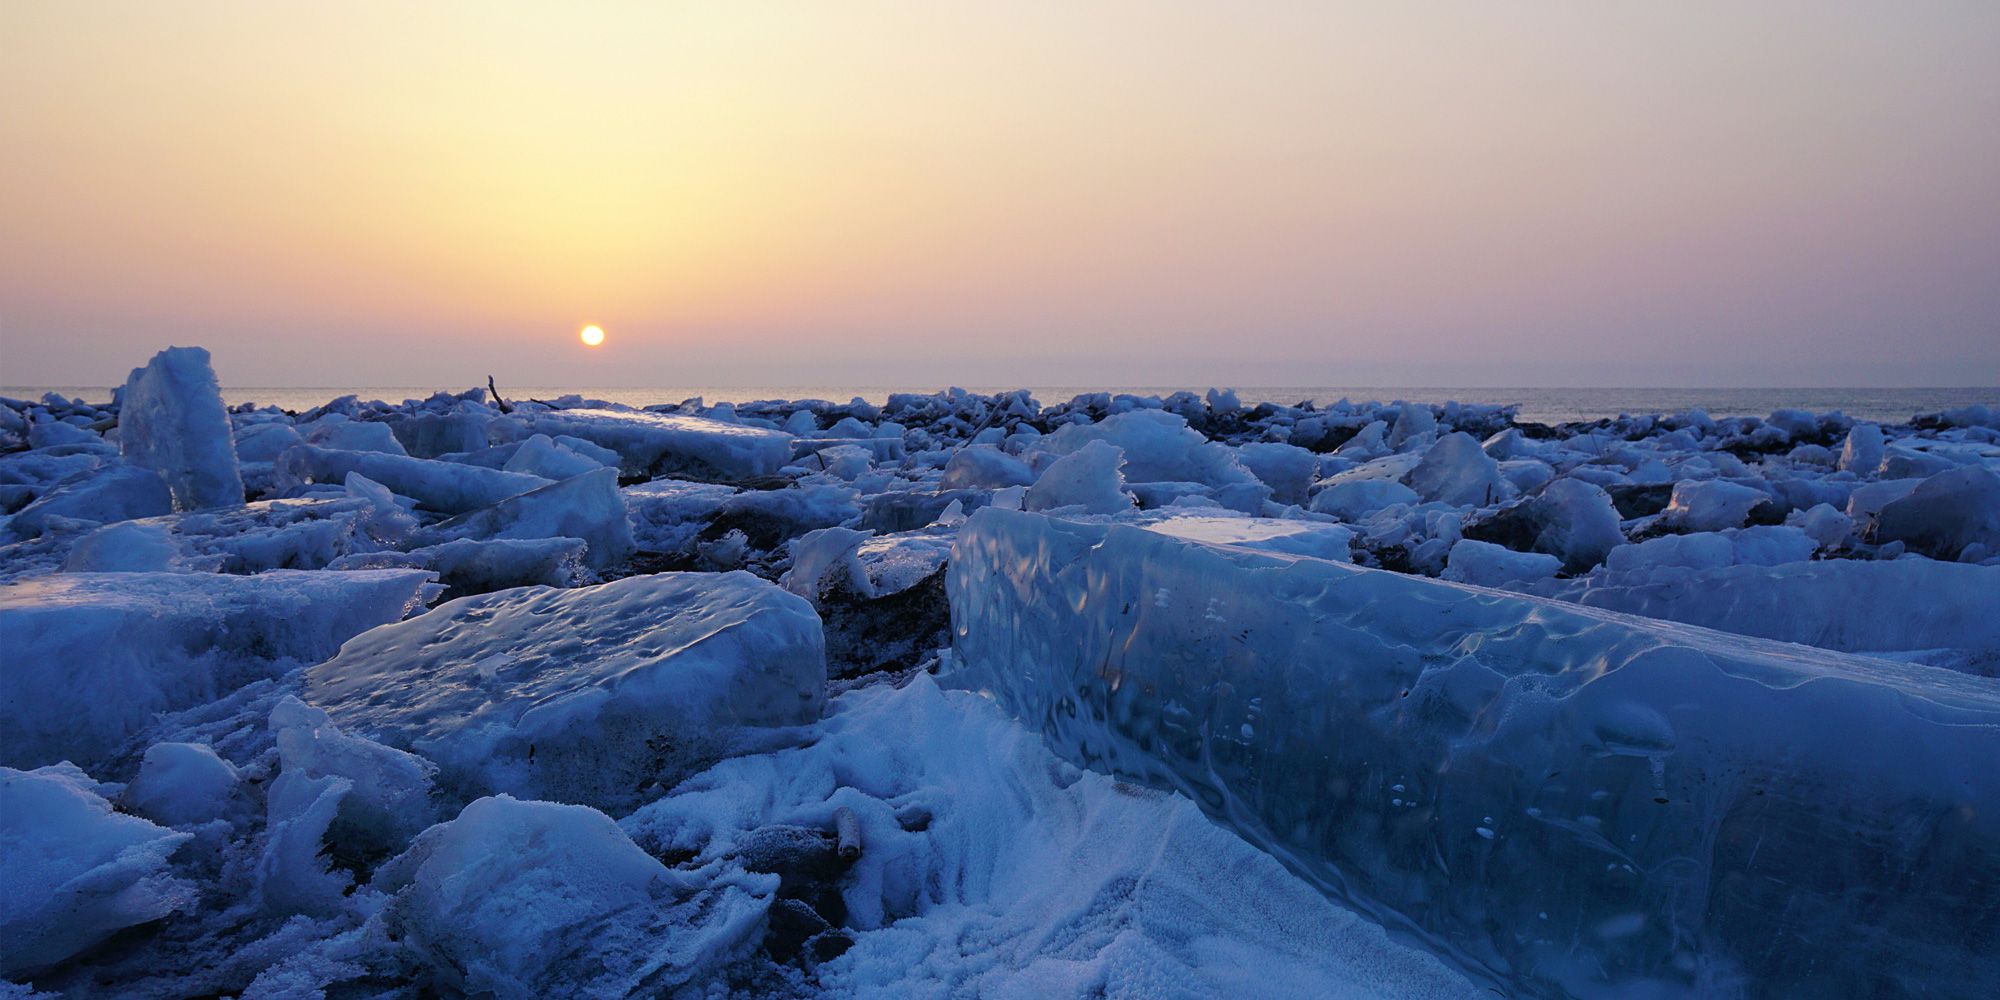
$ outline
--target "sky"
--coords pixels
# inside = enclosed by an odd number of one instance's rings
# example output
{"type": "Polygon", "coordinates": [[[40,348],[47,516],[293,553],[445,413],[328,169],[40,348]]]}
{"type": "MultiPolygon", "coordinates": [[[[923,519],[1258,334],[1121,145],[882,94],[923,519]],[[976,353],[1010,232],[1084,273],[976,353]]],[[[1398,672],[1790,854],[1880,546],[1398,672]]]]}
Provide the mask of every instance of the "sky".
{"type": "Polygon", "coordinates": [[[208,346],[226,386],[518,385],[987,385],[2000,386],[2000,4],[1992,0],[1489,3],[869,2],[815,3],[0,3],[0,385],[108,386],[169,343],[208,346]],[[585,323],[607,331],[601,348],[578,343],[585,323]]]}

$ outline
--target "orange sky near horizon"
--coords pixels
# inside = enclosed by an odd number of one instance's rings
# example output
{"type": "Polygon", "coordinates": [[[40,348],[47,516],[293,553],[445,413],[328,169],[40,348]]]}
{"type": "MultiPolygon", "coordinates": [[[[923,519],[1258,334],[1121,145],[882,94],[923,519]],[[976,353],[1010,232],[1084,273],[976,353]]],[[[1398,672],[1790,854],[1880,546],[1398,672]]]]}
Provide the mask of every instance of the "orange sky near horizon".
{"type": "Polygon", "coordinates": [[[1994,384],[2000,368],[2000,4],[1950,2],[1441,5],[961,4],[202,4],[7,4],[0,21],[0,384],[108,384],[165,343],[202,343],[236,385],[457,383],[490,370],[516,384],[1046,383],[1783,384],[1994,384]],[[601,350],[578,347],[583,322],[609,331],[601,350]]]}

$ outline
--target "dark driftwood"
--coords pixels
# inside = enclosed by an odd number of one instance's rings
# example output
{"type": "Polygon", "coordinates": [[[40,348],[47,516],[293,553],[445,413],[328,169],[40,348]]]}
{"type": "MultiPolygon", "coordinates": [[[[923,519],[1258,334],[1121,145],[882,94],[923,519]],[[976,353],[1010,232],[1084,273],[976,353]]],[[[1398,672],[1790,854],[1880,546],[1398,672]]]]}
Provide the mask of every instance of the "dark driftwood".
{"type": "Polygon", "coordinates": [[[512,406],[503,399],[498,390],[493,376],[489,374],[488,379],[489,392],[499,410],[504,414],[512,413],[512,406]]]}

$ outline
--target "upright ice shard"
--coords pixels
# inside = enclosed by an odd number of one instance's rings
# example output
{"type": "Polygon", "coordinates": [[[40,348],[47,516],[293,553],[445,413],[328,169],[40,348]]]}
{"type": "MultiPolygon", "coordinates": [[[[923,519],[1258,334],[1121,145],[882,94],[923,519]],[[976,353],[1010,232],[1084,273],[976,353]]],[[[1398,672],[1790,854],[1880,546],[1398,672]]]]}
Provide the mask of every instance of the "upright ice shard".
{"type": "Polygon", "coordinates": [[[1183,793],[1330,894],[1423,938],[1510,992],[1549,996],[1782,996],[1979,995],[2000,977],[2000,685],[1988,678],[1775,642],[1327,561],[1174,538],[1130,525],[1089,525],[988,508],[975,513],[954,546],[948,578],[960,682],[987,690],[1075,763],[1183,793]]]}
{"type": "Polygon", "coordinates": [[[146,366],[132,371],[123,390],[119,421],[120,448],[129,463],[158,471],[168,484],[176,507],[183,510],[243,504],[245,496],[230,423],[207,350],[197,347],[171,347],[155,355],[146,366]]]}

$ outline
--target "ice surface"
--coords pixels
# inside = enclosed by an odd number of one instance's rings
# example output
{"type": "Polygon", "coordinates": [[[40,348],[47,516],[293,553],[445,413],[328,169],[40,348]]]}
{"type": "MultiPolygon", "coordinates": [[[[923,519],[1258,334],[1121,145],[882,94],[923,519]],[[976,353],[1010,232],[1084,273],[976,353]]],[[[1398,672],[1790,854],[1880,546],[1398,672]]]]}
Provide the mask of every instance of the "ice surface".
{"type": "Polygon", "coordinates": [[[173,347],[156,354],[145,367],[133,370],[123,389],[119,419],[119,446],[128,463],[157,471],[167,483],[177,508],[185,510],[241,504],[245,497],[230,423],[207,351],[197,347],[173,347]]]}
{"type": "Polygon", "coordinates": [[[1183,417],[1157,410],[1139,410],[1112,416],[1094,424],[1070,424],[1041,439],[1035,447],[1060,455],[1069,455],[1093,442],[1105,442],[1124,452],[1124,479],[1133,482],[1197,483],[1217,491],[1218,500],[1231,508],[1253,510],[1269,493],[1269,488],[1240,463],[1231,449],[1208,440],[1189,426],[1183,417]]]}
{"type": "Polygon", "coordinates": [[[619,453],[623,473],[651,478],[678,474],[684,478],[738,480],[774,474],[791,459],[791,436],[782,432],[695,416],[606,409],[581,408],[518,413],[514,416],[535,432],[578,437],[619,453]]]}
{"type": "Polygon", "coordinates": [[[194,905],[195,887],[175,877],[167,860],[191,835],[161,828],[141,818],[117,813],[86,777],[73,768],[45,767],[30,772],[0,766],[0,976],[14,977],[52,964],[88,948],[121,929],[153,921],[194,905]]]}
{"type": "MultiPolygon", "coordinates": [[[[1711,554],[1690,559],[1696,566],[1680,568],[1668,563],[1557,583],[1536,592],[1577,601],[1586,605],[1753,636],[1850,652],[1897,652],[1933,649],[2000,650],[2000,567],[1953,564],[1917,559],[1885,561],[1830,560],[1779,565],[1735,564],[1736,550],[1728,535],[1708,534],[1684,537],[1711,550],[1711,554]]],[[[1669,539],[1658,539],[1615,552],[1642,552],[1669,539]]]]}
{"type": "Polygon", "coordinates": [[[285,667],[316,662],[333,654],[345,641],[377,625],[398,620],[424,604],[430,586],[428,573],[400,569],[338,574],[279,571],[248,577],[182,573],[61,573],[0,587],[0,649],[5,651],[4,699],[0,699],[0,763],[29,767],[71,758],[88,766],[107,755],[155,713],[199,704],[285,667]]]}
{"type": "Polygon", "coordinates": [[[826,673],[819,621],[806,601],[740,571],[727,574],[662,573],[572,590],[526,588],[451,601],[407,622],[371,631],[347,643],[335,658],[307,670],[307,701],[326,709],[339,727],[437,762],[442,785],[465,798],[494,792],[627,809],[723,753],[774,728],[810,724],[820,712],[826,673]]]}
{"type": "Polygon", "coordinates": [[[1753,639],[1329,562],[1196,543],[1130,527],[1081,525],[1019,512],[979,511],[960,535],[947,577],[962,675],[1043,733],[1063,756],[1102,770],[1184,792],[1327,891],[1421,935],[1499,984],[1586,996],[1757,993],[1864,997],[1901,982],[1968,996],[2000,976],[1990,917],[2000,878],[2000,692],[1978,677],[1753,639]]]}

